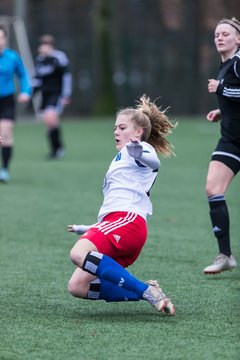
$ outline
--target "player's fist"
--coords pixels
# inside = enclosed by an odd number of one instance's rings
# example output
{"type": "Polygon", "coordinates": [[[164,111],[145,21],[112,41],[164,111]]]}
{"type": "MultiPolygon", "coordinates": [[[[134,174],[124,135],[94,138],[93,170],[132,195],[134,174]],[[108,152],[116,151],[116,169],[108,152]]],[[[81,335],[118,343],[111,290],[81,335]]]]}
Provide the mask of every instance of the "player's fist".
{"type": "Polygon", "coordinates": [[[77,225],[73,224],[75,225],[68,225],[68,232],[71,232],[81,235],[88,231],[93,225],[77,225]]]}
{"type": "Polygon", "coordinates": [[[70,232],[74,232],[73,227],[73,225],[68,225],[67,231],[70,232]]]}
{"type": "Polygon", "coordinates": [[[209,93],[216,93],[217,89],[219,85],[219,80],[211,79],[209,79],[208,82],[208,89],[209,93]]]}
{"type": "Polygon", "coordinates": [[[66,97],[62,97],[61,102],[64,107],[70,104],[71,102],[71,98],[69,97],[64,96],[66,97]]]}
{"type": "Polygon", "coordinates": [[[29,95],[24,93],[20,93],[17,98],[17,100],[18,102],[23,104],[28,102],[30,100],[30,96],[29,95]]]}
{"type": "Polygon", "coordinates": [[[131,140],[130,142],[126,144],[126,149],[127,147],[128,154],[136,159],[140,159],[141,155],[142,157],[143,148],[141,142],[136,138],[131,138],[131,140]]]}
{"type": "Polygon", "coordinates": [[[207,114],[207,120],[211,122],[216,122],[220,120],[221,116],[221,114],[220,109],[216,109],[211,111],[207,114]]]}

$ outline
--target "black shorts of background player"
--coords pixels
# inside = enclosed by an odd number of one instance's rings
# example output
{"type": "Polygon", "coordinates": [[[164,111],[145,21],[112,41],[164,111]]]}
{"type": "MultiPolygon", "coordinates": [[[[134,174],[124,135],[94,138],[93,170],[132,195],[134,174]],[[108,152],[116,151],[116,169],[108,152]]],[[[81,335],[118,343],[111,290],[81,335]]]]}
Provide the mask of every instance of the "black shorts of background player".
{"type": "Polygon", "coordinates": [[[228,209],[225,199],[225,194],[229,185],[240,169],[240,52],[239,48],[240,44],[240,23],[236,18],[230,19],[222,19],[217,25],[215,31],[215,43],[217,50],[221,57],[221,67],[217,79],[209,79],[208,86],[209,93],[216,93],[219,105],[219,109],[210,111],[207,115],[207,119],[212,122],[220,120],[221,130],[221,137],[212,156],[208,171],[206,186],[206,191],[208,198],[210,210],[210,216],[212,224],[212,228],[218,242],[219,253],[214,262],[203,270],[205,274],[216,274],[227,270],[231,270],[237,266],[237,262],[231,251],[230,240],[230,225],[228,209]]]}
{"type": "Polygon", "coordinates": [[[48,158],[53,159],[57,159],[63,157],[64,153],[64,149],[59,120],[65,106],[70,103],[72,88],[72,77],[69,71],[69,61],[65,53],[54,48],[54,37],[50,35],[42,35],[39,40],[38,55],[35,61],[35,75],[33,81],[34,92],[40,90],[42,95],[41,116],[47,128],[47,137],[50,150],[48,158]]]}

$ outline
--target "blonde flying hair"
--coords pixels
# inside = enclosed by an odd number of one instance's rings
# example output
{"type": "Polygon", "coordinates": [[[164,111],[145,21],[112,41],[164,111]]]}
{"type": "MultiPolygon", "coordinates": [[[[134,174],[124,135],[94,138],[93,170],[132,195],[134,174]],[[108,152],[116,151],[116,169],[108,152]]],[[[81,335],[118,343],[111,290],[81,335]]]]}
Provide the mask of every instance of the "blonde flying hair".
{"type": "Polygon", "coordinates": [[[153,146],[157,153],[161,153],[162,155],[167,157],[173,155],[174,155],[173,148],[172,144],[166,140],[166,136],[170,134],[177,125],[177,123],[173,124],[168,118],[165,113],[167,109],[161,112],[161,108],[157,107],[155,103],[150,101],[150,98],[145,95],[143,95],[137,103],[136,108],[127,108],[120,110],[117,114],[117,116],[121,115],[125,115],[130,116],[131,120],[135,123],[137,127],[141,127],[143,130],[141,140],[147,142],[153,146]]]}

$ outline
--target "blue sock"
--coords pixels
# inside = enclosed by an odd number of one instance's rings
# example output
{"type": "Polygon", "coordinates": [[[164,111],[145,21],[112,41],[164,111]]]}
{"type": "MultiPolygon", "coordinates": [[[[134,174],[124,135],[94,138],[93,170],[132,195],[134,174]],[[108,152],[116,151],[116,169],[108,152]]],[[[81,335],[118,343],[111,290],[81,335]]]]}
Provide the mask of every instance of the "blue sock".
{"type": "Polygon", "coordinates": [[[88,253],[86,257],[82,269],[100,278],[118,286],[119,287],[133,292],[137,294],[140,299],[142,299],[144,291],[148,288],[148,285],[140,281],[132,275],[125,269],[115,261],[109,257],[97,252],[93,251],[88,253]]]}
{"type": "Polygon", "coordinates": [[[104,300],[108,302],[127,301],[136,301],[140,300],[137,294],[131,291],[126,290],[121,287],[119,287],[105,280],[101,279],[101,281],[99,278],[91,282],[87,297],[88,299],[97,300],[104,300]]]}

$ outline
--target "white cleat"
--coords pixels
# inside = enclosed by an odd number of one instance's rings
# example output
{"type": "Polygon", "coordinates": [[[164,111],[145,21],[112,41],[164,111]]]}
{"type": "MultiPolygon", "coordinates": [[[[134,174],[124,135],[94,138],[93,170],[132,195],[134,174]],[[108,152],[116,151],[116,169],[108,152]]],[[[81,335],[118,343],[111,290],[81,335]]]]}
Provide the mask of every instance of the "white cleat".
{"type": "Polygon", "coordinates": [[[157,311],[161,312],[163,311],[167,314],[165,315],[173,316],[175,312],[174,306],[169,298],[164,294],[157,281],[155,280],[150,280],[146,282],[148,283],[147,284],[151,285],[146,289],[143,295],[143,298],[150,303],[155,307],[157,311]]]}
{"type": "Polygon", "coordinates": [[[7,183],[10,179],[9,173],[7,169],[3,168],[0,170],[0,182],[7,183]]]}
{"type": "Polygon", "coordinates": [[[230,257],[221,253],[215,258],[215,259],[212,264],[206,267],[203,271],[206,274],[218,274],[224,271],[230,271],[236,267],[237,266],[237,262],[234,256],[232,254],[230,257]]]}

